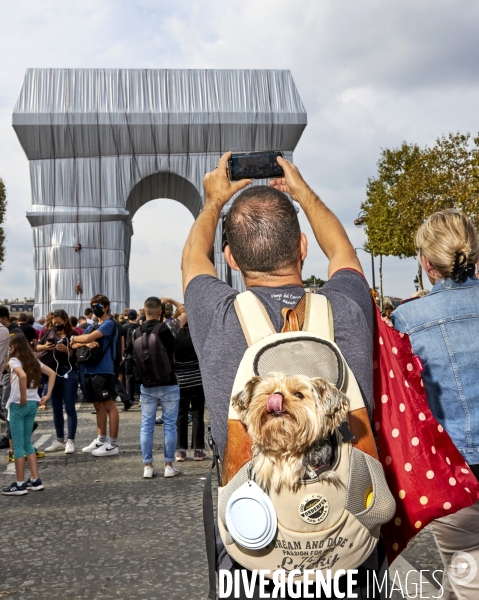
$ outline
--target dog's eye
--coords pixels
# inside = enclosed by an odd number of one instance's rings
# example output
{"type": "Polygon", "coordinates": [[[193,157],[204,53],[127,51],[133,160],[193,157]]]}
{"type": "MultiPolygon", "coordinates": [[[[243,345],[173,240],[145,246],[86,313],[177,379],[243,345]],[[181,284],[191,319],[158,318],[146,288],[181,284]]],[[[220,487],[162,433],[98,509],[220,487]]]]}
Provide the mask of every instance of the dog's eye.
{"type": "Polygon", "coordinates": [[[300,392],[296,392],[292,395],[298,398],[299,399],[304,399],[304,395],[300,392]]]}

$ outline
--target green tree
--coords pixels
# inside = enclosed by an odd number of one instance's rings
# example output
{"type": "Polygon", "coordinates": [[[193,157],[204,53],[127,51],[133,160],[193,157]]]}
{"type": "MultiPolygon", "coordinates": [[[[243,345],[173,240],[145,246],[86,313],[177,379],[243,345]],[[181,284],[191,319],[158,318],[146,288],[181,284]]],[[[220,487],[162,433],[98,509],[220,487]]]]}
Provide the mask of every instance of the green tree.
{"type": "MultiPolygon", "coordinates": [[[[364,248],[380,256],[395,256],[403,258],[416,256],[415,233],[425,218],[434,212],[450,208],[461,210],[470,215],[476,225],[479,225],[479,136],[471,142],[470,135],[457,133],[438,138],[432,148],[426,147],[422,149],[417,145],[404,142],[400,148],[382,150],[378,165],[378,174],[368,180],[366,191],[366,199],[361,206],[366,227],[367,241],[364,248]]],[[[419,280],[422,288],[421,273],[419,269],[419,280]]],[[[379,295],[382,297],[382,283],[379,295]]],[[[382,280],[382,268],[380,274],[382,280]]]]}
{"type": "Polygon", "coordinates": [[[309,287],[314,286],[318,288],[322,287],[324,285],[325,281],[318,277],[312,276],[304,280],[302,280],[303,284],[305,287],[309,287]]]}
{"type": "Polygon", "coordinates": [[[7,202],[6,197],[6,189],[4,183],[2,179],[0,179],[0,270],[5,258],[5,233],[3,225],[5,220],[7,202]]]}

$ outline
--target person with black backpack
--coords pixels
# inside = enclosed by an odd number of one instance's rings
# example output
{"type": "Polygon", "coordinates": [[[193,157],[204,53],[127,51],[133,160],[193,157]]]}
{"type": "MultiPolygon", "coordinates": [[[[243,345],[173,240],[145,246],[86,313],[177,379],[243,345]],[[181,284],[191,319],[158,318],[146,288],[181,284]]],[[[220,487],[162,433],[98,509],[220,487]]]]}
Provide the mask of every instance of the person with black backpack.
{"type": "Polygon", "coordinates": [[[81,450],[85,453],[90,453],[95,456],[111,456],[119,454],[118,443],[119,415],[115,400],[116,396],[115,382],[116,384],[115,365],[117,330],[113,320],[109,317],[110,301],[105,295],[97,294],[91,300],[91,306],[93,313],[98,319],[98,324],[91,325],[83,335],[70,336],[70,348],[77,350],[77,359],[79,363],[85,364],[85,383],[87,394],[87,401],[93,403],[96,413],[98,432],[98,437],[90,444],[81,450]],[[107,439],[107,424],[108,420],[110,435],[107,439]]]}
{"type": "Polygon", "coordinates": [[[144,467],[143,477],[150,478],[155,474],[152,453],[156,414],[159,400],[162,404],[164,427],[164,447],[165,477],[175,477],[179,472],[174,465],[177,436],[176,422],[177,422],[180,394],[179,386],[174,369],[174,338],[187,319],[184,307],[179,308],[180,316],[162,324],[162,303],[158,297],[150,297],[145,302],[144,308],[146,320],[135,332],[133,346],[135,377],[141,382],[140,395],[140,402],[142,413],[142,420],[140,438],[144,467]]]}

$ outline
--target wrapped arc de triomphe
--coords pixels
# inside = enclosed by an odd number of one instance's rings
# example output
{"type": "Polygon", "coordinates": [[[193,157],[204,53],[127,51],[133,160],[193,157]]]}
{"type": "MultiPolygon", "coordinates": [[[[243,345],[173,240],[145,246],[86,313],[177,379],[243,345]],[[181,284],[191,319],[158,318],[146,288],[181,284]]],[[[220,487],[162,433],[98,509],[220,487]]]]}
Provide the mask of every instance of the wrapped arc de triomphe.
{"type": "MultiPolygon", "coordinates": [[[[129,304],[129,264],[133,215],[143,204],[157,198],[175,199],[189,209],[195,218],[203,205],[202,181],[205,173],[215,167],[221,154],[226,151],[282,150],[289,159],[306,125],[306,113],[289,71],[277,70],[29,69],[26,74],[13,114],[13,126],[30,163],[32,206],[26,215],[33,229],[35,281],[35,317],[60,307],[77,316],[87,306],[92,295],[102,293],[110,297],[112,312],[119,312],[129,304]]],[[[242,282],[238,274],[229,272],[221,250],[221,227],[219,223],[214,250],[214,261],[220,277],[241,290],[242,282]]],[[[151,290],[151,294],[161,294],[161,290],[151,290]]]]}

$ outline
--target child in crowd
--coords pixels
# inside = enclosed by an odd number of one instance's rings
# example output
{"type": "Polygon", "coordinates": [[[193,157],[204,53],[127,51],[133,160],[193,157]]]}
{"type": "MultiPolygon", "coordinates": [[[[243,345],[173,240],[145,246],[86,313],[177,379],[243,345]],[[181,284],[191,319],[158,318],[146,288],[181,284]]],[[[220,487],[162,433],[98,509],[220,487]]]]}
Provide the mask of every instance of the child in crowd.
{"type": "Polygon", "coordinates": [[[2,489],[2,493],[6,495],[23,495],[28,493],[28,489],[35,491],[42,490],[44,487],[38,475],[36,451],[31,442],[34,420],[36,415],[38,402],[45,403],[49,398],[55,382],[56,375],[53,370],[39,362],[27,340],[23,334],[15,334],[10,338],[9,356],[10,354],[9,366],[11,374],[11,392],[6,408],[7,408],[15,459],[15,468],[17,481],[2,489]],[[48,393],[40,400],[37,391],[41,373],[48,377],[48,393]],[[31,476],[28,481],[24,480],[25,455],[26,455],[31,476]]]}

